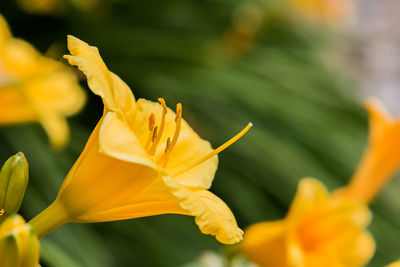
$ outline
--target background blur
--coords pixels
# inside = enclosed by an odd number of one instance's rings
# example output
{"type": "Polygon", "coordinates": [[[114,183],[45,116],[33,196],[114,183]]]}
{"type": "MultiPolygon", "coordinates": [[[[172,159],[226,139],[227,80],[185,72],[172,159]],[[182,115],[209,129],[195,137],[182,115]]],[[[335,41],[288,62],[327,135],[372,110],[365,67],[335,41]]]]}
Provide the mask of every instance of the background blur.
{"type": "MultiPolygon", "coordinates": [[[[109,69],[118,74],[131,88],[136,96],[153,100],[163,96],[171,108],[179,101],[183,103],[184,117],[202,137],[209,140],[215,147],[231,137],[250,120],[255,126],[246,136],[220,155],[220,164],[211,190],[224,200],[233,211],[241,228],[256,222],[282,218],[291,202],[298,182],[302,177],[315,177],[324,182],[331,190],[343,185],[348,181],[362,154],[367,138],[367,118],[362,106],[363,98],[375,94],[394,111],[400,112],[399,51],[398,47],[399,31],[396,25],[400,8],[397,0],[365,1],[359,6],[349,0],[335,0],[339,7],[319,8],[307,7],[294,0],[168,0],[131,1],[127,0],[23,0],[17,1],[1,0],[0,11],[8,21],[15,36],[26,40],[51,57],[60,58],[66,51],[66,34],[72,34],[98,47],[109,69]]],[[[43,267],[197,266],[195,261],[206,251],[213,250],[217,253],[228,253],[213,237],[201,234],[191,217],[174,214],[125,221],[84,225],[67,224],[41,240],[43,267]]],[[[70,145],[61,152],[51,150],[45,133],[38,124],[0,128],[0,163],[20,150],[24,152],[30,164],[30,182],[21,212],[27,221],[53,201],[64,177],[82,150],[87,139],[102,113],[101,99],[90,93],[82,76],[78,71],[90,99],[82,113],[70,119],[71,131],[70,145]]],[[[393,181],[373,204],[374,218],[370,228],[377,242],[377,252],[369,266],[381,266],[400,258],[400,179],[393,181]]]]}

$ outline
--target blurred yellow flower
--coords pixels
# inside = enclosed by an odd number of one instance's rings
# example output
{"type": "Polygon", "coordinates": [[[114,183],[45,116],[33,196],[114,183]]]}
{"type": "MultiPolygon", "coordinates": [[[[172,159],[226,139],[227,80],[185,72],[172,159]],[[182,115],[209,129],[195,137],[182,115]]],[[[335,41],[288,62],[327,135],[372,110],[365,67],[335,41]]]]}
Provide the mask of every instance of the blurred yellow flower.
{"type": "Polygon", "coordinates": [[[220,242],[229,244],[241,241],[243,232],[238,227],[232,213],[225,203],[209,191],[218,163],[217,154],[245,134],[251,126],[250,124],[232,139],[214,151],[208,142],[200,138],[182,118],[182,105],[178,104],[175,113],[166,106],[164,99],[160,98],[158,103],[140,99],[136,101],[129,87],[116,75],[108,70],[99,54],[98,49],[74,37],[68,36],[68,45],[71,55],[64,56],[72,65],[76,65],[87,77],[89,86],[94,93],[102,97],[105,106],[104,113],[89,139],[84,150],[64,181],[56,199],[48,208],[31,221],[39,236],[43,236],[55,228],[67,222],[97,222],[118,220],[171,213],[195,216],[195,221],[203,233],[214,235],[220,242]]]}
{"type": "Polygon", "coordinates": [[[349,185],[333,193],[329,194],[321,183],[313,179],[304,179],[300,182],[297,193],[288,214],[284,220],[258,223],[247,228],[242,246],[242,250],[249,258],[262,266],[285,267],[343,266],[350,267],[364,266],[374,254],[375,243],[371,235],[365,229],[371,220],[371,215],[368,209],[368,204],[381,190],[398,169],[400,164],[400,120],[393,120],[376,100],[369,100],[366,105],[370,118],[370,140],[363,158],[349,185]]]}
{"type": "Polygon", "coordinates": [[[68,5],[72,5],[82,10],[88,10],[94,8],[98,4],[99,0],[42,0],[17,0],[21,8],[30,13],[37,14],[57,15],[65,11],[68,5]]]}
{"type": "Polygon", "coordinates": [[[349,17],[353,14],[355,7],[355,0],[287,0],[289,5],[293,7],[295,11],[309,18],[327,21],[335,21],[337,22],[349,17]]]}
{"type": "Polygon", "coordinates": [[[400,267],[400,260],[397,261],[392,263],[386,266],[387,267],[400,267]]]}
{"type": "Polygon", "coordinates": [[[39,264],[39,241],[31,226],[25,223],[24,219],[19,215],[15,214],[7,218],[0,226],[0,258],[2,267],[37,267],[39,264]]]}
{"type": "Polygon", "coordinates": [[[370,202],[383,188],[398,170],[400,165],[400,118],[395,119],[390,116],[382,104],[375,100],[371,99],[366,102],[366,108],[369,113],[370,127],[369,143],[357,170],[354,175],[349,184],[341,193],[346,196],[356,198],[366,203],[370,202]]]}
{"type": "Polygon", "coordinates": [[[246,230],[242,248],[246,255],[253,261],[263,266],[284,267],[290,266],[301,267],[334,267],[338,266],[349,267],[363,266],[373,255],[375,248],[373,237],[365,229],[371,219],[371,214],[366,205],[356,201],[343,201],[331,196],[322,184],[316,180],[306,178],[301,181],[289,212],[284,220],[258,223],[251,226],[246,230]]]}
{"type": "Polygon", "coordinates": [[[69,130],[65,117],[77,113],[83,106],[85,102],[85,95],[82,89],[78,85],[76,77],[72,71],[61,63],[41,55],[36,49],[26,42],[17,38],[13,38],[6,22],[4,18],[0,14],[0,125],[6,125],[24,123],[36,121],[40,122],[49,136],[52,145],[57,148],[62,147],[68,141],[69,135],[69,130]]]}

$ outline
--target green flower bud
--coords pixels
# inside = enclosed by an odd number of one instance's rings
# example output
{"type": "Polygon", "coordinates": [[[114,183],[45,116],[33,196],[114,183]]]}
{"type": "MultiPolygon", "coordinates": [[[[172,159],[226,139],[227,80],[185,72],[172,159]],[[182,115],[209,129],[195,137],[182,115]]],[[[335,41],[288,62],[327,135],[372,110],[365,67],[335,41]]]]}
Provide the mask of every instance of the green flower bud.
{"type": "Polygon", "coordinates": [[[19,215],[15,214],[8,217],[0,226],[0,259],[2,267],[37,267],[39,259],[39,241],[31,226],[25,223],[24,219],[19,215]]]}
{"type": "Polygon", "coordinates": [[[0,223],[8,216],[12,214],[17,213],[21,205],[24,196],[28,181],[29,177],[28,168],[28,163],[23,153],[20,152],[15,155],[9,158],[5,163],[2,168],[0,172],[0,216],[0,223]]]}

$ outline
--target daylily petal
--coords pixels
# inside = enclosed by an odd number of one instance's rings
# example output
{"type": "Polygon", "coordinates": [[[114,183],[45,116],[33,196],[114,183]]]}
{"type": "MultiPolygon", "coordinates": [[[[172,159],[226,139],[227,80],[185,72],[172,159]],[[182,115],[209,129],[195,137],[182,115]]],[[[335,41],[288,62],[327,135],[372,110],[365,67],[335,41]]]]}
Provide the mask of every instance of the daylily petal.
{"type": "Polygon", "coordinates": [[[69,116],[77,113],[83,106],[86,100],[86,94],[82,91],[78,85],[78,82],[75,76],[72,72],[63,70],[53,71],[51,75],[46,75],[33,79],[30,83],[25,86],[25,93],[29,100],[35,107],[36,110],[40,112],[47,112],[50,110],[54,113],[61,114],[64,116],[69,116]]]}
{"type": "Polygon", "coordinates": [[[317,206],[327,202],[329,197],[329,195],[326,189],[323,184],[318,181],[314,179],[309,178],[305,178],[300,181],[297,192],[287,216],[288,221],[293,221],[294,224],[303,218],[304,214],[311,210],[317,206]]]}
{"type": "Polygon", "coordinates": [[[69,128],[67,123],[64,117],[62,116],[57,116],[57,114],[43,114],[43,116],[39,119],[42,125],[49,137],[51,144],[54,148],[60,148],[68,141],[69,137],[69,128]]]}
{"type": "Polygon", "coordinates": [[[241,244],[241,248],[249,259],[263,266],[287,267],[286,258],[285,227],[285,222],[281,219],[280,221],[264,222],[255,224],[246,229],[243,242],[241,244]]]}
{"type": "Polygon", "coordinates": [[[351,181],[348,186],[344,188],[340,194],[344,197],[355,198],[368,204],[382,189],[393,176],[400,166],[400,119],[393,119],[379,102],[375,100],[369,100],[366,104],[370,119],[370,133],[369,144],[359,165],[351,181]]]}
{"type": "Polygon", "coordinates": [[[182,208],[176,198],[171,192],[170,188],[167,187],[162,179],[159,178],[155,180],[141,191],[133,195],[131,194],[126,196],[126,201],[127,205],[115,205],[114,197],[110,196],[108,200],[107,199],[103,202],[108,203],[97,213],[93,213],[89,215],[85,215],[85,220],[95,221],[106,217],[108,221],[128,219],[164,214],[177,214],[190,215],[190,213],[182,208]]]}
{"type": "MultiPolygon", "coordinates": [[[[100,151],[98,138],[102,120],[101,120],[91,136],[81,156],[71,170],[64,182],[56,199],[62,202],[73,219],[77,221],[85,221],[93,214],[97,213],[101,210],[105,210],[116,202],[121,206],[130,204],[129,197],[138,193],[155,180],[159,175],[155,170],[144,165],[120,160],[106,155],[100,151]]],[[[100,221],[107,221],[106,217],[100,221]]]]}
{"type": "MultiPolygon", "coordinates": [[[[187,123],[186,121],[182,120],[181,127],[178,140],[170,155],[166,169],[169,173],[173,173],[176,169],[189,164],[204,155],[208,154],[213,150],[209,142],[200,138],[187,123]]],[[[215,156],[198,166],[178,176],[174,177],[180,184],[195,188],[210,189],[218,164],[218,157],[215,156]]],[[[132,128],[143,146],[145,145],[149,136],[148,121],[151,114],[155,114],[156,122],[161,122],[162,106],[158,103],[142,99],[138,99],[136,107],[136,114],[135,121],[132,128]]],[[[175,121],[175,112],[168,108],[165,121],[165,125],[162,136],[160,140],[160,144],[155,153],[155,157],[159,158],[164,154],[166,142],[168,138],[173,138],[176,126],[175,121]]]]}
{"type": "Polygon", "coordinates": [[[156,168],[152,161],[149,158],[148,154],[143,148],[138,139],[134,133],[129,127],[126,121],[123,121],[117,117],[117,115],[113,112],[107,112],[102,123],[100,131],[99,140],[100,149],[107,155],[114,158],[125,161],[140,164],[145,165],[151,168],[156,168]]]}
{"type": "Polygon", "coordinates": [[[119,77],[108,70],[99,53],[97,47],[91,46],[84,42],[70,35],[68,37],[68,48],[70,51],[71,55],[65,55],[64,58],[66,58],[71,65],[75,65],[86,75],[89,87],[95,94],[101,96],[106,107],[111,110],[117,109],[126,112],[130,111],[134,106],[135,100],[133,95],[129,88],[119,77]]]}
{"type": "Polygon", "coordinates": [[[10,124],[28,122],[32,121],[37,120],[37,115],[33,107],[27,104],[26,97],[24,96],[19,88],[8,87],[4,87],[0,89],[0,105],[1,109],[0,116],[0,124],[6,125],[10,124]]]}
{"type": "Polygon", "coordinates": [[[231,211],[223,201],[207,190],[192,191],[177,183],[172,177],[162,177],[165,183],[171,190],[173,195],[178,198],[180,206],[187,211],[193,216],[195,216],[195,220],[202,233],[212,235],[216,237],[216,239],[222,243],[229,244],[233,244],[242,240],[243,231],[238,227],[235,219],[231,211]]]}
{"type": "Polygon", "coordinates": [[[366,265],[371,258],[374,254],[375,250],[375,242],[372,236],[369,232],[364,232],[359,234],[357,238],[353,239],[347,244],[339,251],[339,256],[344,266],[349,267],[358,267],[366,265]]]}

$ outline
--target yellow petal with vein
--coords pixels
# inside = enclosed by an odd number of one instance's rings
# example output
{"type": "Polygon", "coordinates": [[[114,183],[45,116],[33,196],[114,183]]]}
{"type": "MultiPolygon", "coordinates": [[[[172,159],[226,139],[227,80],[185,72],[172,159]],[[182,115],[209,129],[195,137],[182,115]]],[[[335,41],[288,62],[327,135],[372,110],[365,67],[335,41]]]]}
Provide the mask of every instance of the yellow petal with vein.
{"type": "Polygon", "coordinates": [[[243,232],[237,225],[235,218],[228,206],[223,201],[213,194],[206,190],[192,191],[176,182],[172,177],[163,177],[164,182],[171,189],[172,193],[178,200],[180,205],[183,209],[187,210],[190,215],[195,216],[195,220],[200,229],[203,234],[209,234],[215,236],[218,241],[225,244],[233,244],[242,240],[243,232]]]}
{"type": "Polygon", "coordinates": [[[75,65],[86,75],[88,84],[91,90],[97,95],[101,96],[106,107],[111,110],[115,110],[117,109],[126,112],[130,111],[134,106],[134,97],[128,86],[116,75],[112,73],[108,70],[99,53],[97,47],[91,46],[75,37],[68,35],[68,48],[71,54],[63,56],[65,57],[71,65],[75,65]]]}

